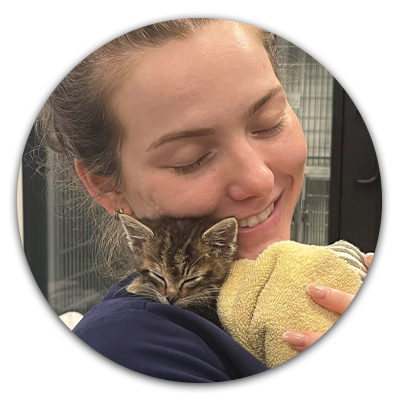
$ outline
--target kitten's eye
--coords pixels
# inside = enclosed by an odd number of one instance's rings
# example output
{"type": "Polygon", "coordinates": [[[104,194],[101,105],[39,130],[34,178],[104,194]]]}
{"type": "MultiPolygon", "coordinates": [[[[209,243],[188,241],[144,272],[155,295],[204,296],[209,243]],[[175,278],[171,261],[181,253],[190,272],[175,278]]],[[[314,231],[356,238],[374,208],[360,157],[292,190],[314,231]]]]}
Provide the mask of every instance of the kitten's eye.
{"type": "Polygon", "coordinates": [[[182,286],[188,284],[188,285],[197,283],[203,279],[203,277],[201,276],[195,276],[197,277],[193,277],[185,280],[182,284],[182,286]]]}
{"type": "Polygon", "coordinates": [[[153,277],[154,278],[162,283],[166,286],[166,282],[163,276],[160,275],[153,272],[149,271],[149,276],[153,277]]]}

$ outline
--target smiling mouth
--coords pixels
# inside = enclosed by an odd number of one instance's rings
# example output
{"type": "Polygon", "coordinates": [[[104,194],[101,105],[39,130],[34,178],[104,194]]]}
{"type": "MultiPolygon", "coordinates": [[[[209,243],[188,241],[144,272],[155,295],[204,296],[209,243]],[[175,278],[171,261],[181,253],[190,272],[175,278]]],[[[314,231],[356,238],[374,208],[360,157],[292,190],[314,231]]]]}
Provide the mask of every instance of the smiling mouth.
{"type": "Polygon", "coordinates": [[[276,203],[272,203],[268,208],[261,213],[257,215],[251,217],[247,219],[243,219],[239,220],[238,221],[239,226],[243,228],[248,227],[252,227],[260,223],[265,221],[267,219],[274,209],[274,204],[276,203]]]}

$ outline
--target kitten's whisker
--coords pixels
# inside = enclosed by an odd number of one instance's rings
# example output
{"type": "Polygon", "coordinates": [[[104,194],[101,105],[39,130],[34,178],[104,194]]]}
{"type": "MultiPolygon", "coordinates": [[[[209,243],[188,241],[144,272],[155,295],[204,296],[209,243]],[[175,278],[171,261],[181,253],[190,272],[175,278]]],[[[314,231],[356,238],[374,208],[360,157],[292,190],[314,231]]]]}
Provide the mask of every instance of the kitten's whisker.
{"type": "Polygon", "coordinates": [[[188,273],[194,265],[202,258],[207,256],[208,258],[209,256],[209,254],[207,253],[205,254],[204,254],[197,258],[190,266],[188,270],[188,273]]]}
{"type": "Polygon", "coordinates": [[[204,305],[206,306],[210,304],[215,300],[217,299],[218,295],[218,293],[211,293],[207,291],[208,292],[202,293],[198,293],[190,295],[185,298],[185,302],[189,304],[200,305],[204,305]]]}
{"type": "Polygon", "coordinates": [[[205,291],[198,293],[194,293],[188,296],[188,298],[194,297],[195,298],[208,298],[211,296],[215,298],[218,297],[220,290],[212,290],[214,291],[209,290],[205,290],[205,291]]]}
{"type": "Polygon", "coordinates": [[[206,291],[202,293],[196,293],[191,295],[186,298],[190,299],[200,299],[205,300],[210,299],[215,299],[218,297],[219,291],[220,290],[217,290],[213,291],[206,291]]]}
{"type": "MultiPolygon", "coordinates": [[[[128,292],[130,292],[139,295],[145,296],[155,300],[159,300],[159,293],[155,287],[154,289],[154,287],[142,284],[142,285],[139,286],[128,292]]],[[[124,288],[131,286],[129,285],[124,288]]]]}
{"type": "Polygon", "coordinates": [[[140,287],[138,291],[135,292],[136,294],[148,297],[155,300],[159,300],[159,293],[154,288],[142,286],[143,287],[140,287]]]}
{"type": "Polygon", "coordinates": [[[122,287],[115,292],[112,297],[113,297],[119,292],[124,289],[125,289],[130,286],[130,282],[128,285],[122,287]]]}

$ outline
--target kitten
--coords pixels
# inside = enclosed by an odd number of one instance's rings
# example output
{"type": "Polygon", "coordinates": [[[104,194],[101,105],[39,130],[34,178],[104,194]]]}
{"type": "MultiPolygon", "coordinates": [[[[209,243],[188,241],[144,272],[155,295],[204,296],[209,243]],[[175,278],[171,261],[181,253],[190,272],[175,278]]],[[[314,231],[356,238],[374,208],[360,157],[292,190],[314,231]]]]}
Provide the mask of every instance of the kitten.
{"type": "Polygon", "coordinates": [[[209,217],[176,219],[171,217],[162,217],[156,220],[146,219],[137,220],[125,214],[119,214],[131,252],[133,268],[137,275],[136,279],[127,287],[127,291],[148,297],[165,304],[170,304],[193,311],[214,323],[220,326],[216,310],[216,301],[221,287],[228,275],[237,250],[237,238],[238,224],[235,218],[231,217],[218,221],[209,217]]]}

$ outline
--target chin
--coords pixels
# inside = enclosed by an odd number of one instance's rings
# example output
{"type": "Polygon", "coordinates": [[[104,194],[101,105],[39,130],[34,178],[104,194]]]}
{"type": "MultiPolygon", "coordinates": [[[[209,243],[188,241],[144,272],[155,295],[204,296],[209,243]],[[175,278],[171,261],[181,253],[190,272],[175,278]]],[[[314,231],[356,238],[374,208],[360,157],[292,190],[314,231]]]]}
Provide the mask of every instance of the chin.
{"type": "Polygon", "coordinates": [[[261,244],[255,244],[253,239],[252,244],[247,245],[243,243],[241,247],[239,243],[239,249],[236,255],[236,259],[247,259],[254,260],[265,250],[274,243],[285,240],[290,240],[290,231],[283,233],[281,232],[272,238],[263,239],[261,244]]]}
{"type": "Polygon", "coordinates": [[[239,249],[236,256],[236,259],[246,259],[255,260],[268,246],[272,244],[272,243],[264,245],[257,247],[259,248],[245,249],[239,249]]]}
{"type": "Polygon", "coordinates": [[[243,259],[256,260],[259,254],[261,254],[262,250],[261,252],[253,251],[255,252],[249,252],[243,251],[243,252],[239,250],[236,256],[237,261],[238,260],[243,259]]]}

